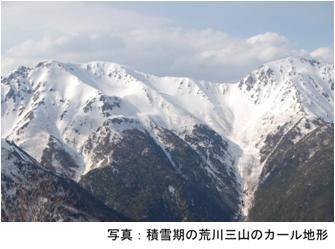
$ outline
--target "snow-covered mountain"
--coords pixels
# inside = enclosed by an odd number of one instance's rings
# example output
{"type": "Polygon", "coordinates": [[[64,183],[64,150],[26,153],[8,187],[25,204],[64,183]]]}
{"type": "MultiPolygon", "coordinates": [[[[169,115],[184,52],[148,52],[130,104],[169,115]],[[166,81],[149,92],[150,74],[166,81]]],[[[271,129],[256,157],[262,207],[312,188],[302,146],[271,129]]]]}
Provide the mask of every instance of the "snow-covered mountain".
{"type": "Polygon", "coordinates": [[[167,215],[164,220],[234,220],[248,214],[256,190],[262,177],[262,171],[285,135],[295,130],[290,140],[294,145],[323,123],[334,123],[333,96],[334,86],[333,65],[302,58],[290,57],[263,65],[235,83],[198,81],[188,78],[160,77],[136,71],[114,63],[104,62],[92,62],[81,64],[64,63],[52,61],[42,62],[32,68],[22,67],[2,78],[1,92],[2,120],[2,137],[14,142],[43,165],[59,174],[73,179],[90,191],[107,205],[135,219],[159,219],[158,213],[164,211],[167,215]],[[135,212],[129,210],[129,202],[138,207],[135,212]],[[120,197],[122,193],[129,196],[120,197]]]}

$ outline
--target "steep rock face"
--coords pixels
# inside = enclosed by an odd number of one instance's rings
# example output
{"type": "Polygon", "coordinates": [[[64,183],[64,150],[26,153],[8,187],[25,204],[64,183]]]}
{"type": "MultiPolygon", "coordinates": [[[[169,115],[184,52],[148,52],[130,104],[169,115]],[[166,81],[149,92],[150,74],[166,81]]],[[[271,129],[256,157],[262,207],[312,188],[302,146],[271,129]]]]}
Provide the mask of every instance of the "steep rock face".
{"type": "Polygon", "coordinates": [[[58,174],[71,179],[77,179],[81,176],[77,173],[80,169],[82,162],[78,162],[82,159],[77,156],[76,152],[71,150],[68,146],[60,141],[56,138],[50,135],[47,145],[47,147],[43,150],[40,162],[42,166],[50,169],[58,174]]]}
{"type": "MultiPolygon", "coordinates": [[[[185,141],[169,130],[160,129],[157,133],[160,140],[158,144],[148,132],[135,129],[122,131],[122,138],[117,143],[108,143],[109,147],[99,148],[101,155],[109,155],[112,151],[112,156],[105,165],[92,170],[82,177],[80,184],[109,206],[116,210],[125,214],[135,220],[166,221],[231,221],[239,218],[239,211],[240,199],[239,195],[240,187],[234,174],[229,175],[229,170],[211,168],[219,173],[209,171],[210,166],[205,159],[185,141]],[[160,148],[161,143],[169,146],[166,148],[160,148]],[[222,185],[218,185],[216,181],[220,181],[222,185]]],[[[202,139],[196,132],[188,136],[188,139],[202,139]]],[[[218,143],[223,143],[221,138],[215,133],[218,143]]],[[[219,162],[216,167],[227,167],[219,162]]],[[[213,145],[214,150],[220,148],[220,145],[213,145]]],[[[207,134],[206,140],[214,139],[207,134]]],[[[100,158],[96,160],[106,160],[100,158]]],[[[195,131],[199,130],[196,126],[195,131]]]]}
{"type": "Polygon", "coordinates": [[[126,217],[116,212],[109,208],[92,196],[85,190],[72,180],[64,178],[44,168],[36,161],[14,144],[8,141],[2,140],[1,155],[1,207],[1,221],[128,221],[126,217]]]}
{"type": "Polygon", "coordinates": [[[333,198],[334,192],[334,146],[333,142],[334,138],[334,129],[333,124],[322,123],[314,130],[294,143],[292,141],[296,136],[296,131],[292,131],[287,133],[275,150],[267,159],[261,175],[260,183],[255,194],[254,203],[250,211],[249,218],[250,221],[333,221],[334,217],[334,202],[333,198]]]}

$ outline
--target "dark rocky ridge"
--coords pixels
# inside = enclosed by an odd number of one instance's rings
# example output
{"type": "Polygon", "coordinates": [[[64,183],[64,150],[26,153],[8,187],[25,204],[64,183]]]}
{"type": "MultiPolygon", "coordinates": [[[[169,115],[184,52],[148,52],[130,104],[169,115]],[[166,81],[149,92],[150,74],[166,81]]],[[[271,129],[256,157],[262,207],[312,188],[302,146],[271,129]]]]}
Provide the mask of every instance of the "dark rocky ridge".
{"type": "Polygon", "coordinates": [[[75,153],[70,153],[71,149],[52,135],[50,135],[49,140],[47,146],[43,151],[40,161],[41,165],[65,177],[72,179],[74,179],[78,170],[80,166],[74,159],[75,153]]]}
{"type": "Polygon", "coordinates": [[[334,221],[334,201],[333,197],[334,193],[334,129],[333,124],[329,124],[323,123],[296,143],[292,143],[292,136],[295,137],[295,130],[286,134],[280,145],[276,149],[267,160],[262,173],[260,183],[256,192],[253,206],[250,211],[248,219],[251,221],[334,221]]]}
{"type": "MultiPolygon", "coordinates": [[[[209,174],[206,169],[208,165],[202,156],[200,148],[197,150],[171,131],[164,129],[157,131],[161,141],[165,144],[169,144],[169,148],[161,148],[149,133],[135,129],[123,131],[121,140],[95,149],[99,151],[100,155],[112,155],[112,163],[92,170],[82,177],[80,184],[107,205],[133,219],[145,221],[232,221],[238,219],[240,200],[239,191],[240,187],[235,176],[221,162],[216,162],[219,173],[215,178],[209,174]],[[214,182],[221,181],[221,186],[214,182]]],[[[207,127],[195,127],[194,132],[185,139],[195,144],[199,141],[211,141],[213,151],[226,153],[225,143],[221,137],[207,127]]],[[[109,141],[109,133],[104,140],[109,141]]],[[[102,160],[101,156],[98,160],[102,160]]]]}
{"type": "Polygon", "coordinates": [[[44,168],[35,160],[14,144],[3,140],[1,153],[2,155],[1,189],[1,221],[128,221],[129,219],[119,213],[114,211],[106,206],[82,188],[75,182],[67,178],[64,178],[44,168]]]}

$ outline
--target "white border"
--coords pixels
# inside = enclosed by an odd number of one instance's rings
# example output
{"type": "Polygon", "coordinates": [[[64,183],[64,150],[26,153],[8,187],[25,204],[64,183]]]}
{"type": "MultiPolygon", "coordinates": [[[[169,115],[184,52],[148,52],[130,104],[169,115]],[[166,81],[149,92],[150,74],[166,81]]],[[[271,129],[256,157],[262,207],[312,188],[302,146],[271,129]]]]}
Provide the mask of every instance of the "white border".
{"type": "MultiPolygon", "coordinates": [[[[312,223],[304,222],[247,222],[235,223],[213,222],[202,222],[198,223],[192,222],[181,223],[153,222],[124,223],[120,222],[115,223],[111,222],[94,222],[90,223],[86,222],[51,223],[45,222],[37,223],[31,222],[23,223],[19,222],[7,223],[2,222],[0,225],[0,244],[2,248],[49,248],[53,249],[78,248],[144,248],[148,249],[153,248],[176,248],[180,247],[189,248],[229,248],[240,249],[253,248],[282,249],[295,248],[314,249],[318,248],[323,249],[333,248],[335,241],[334,237],[335,233],[335,222],[318,222],[312,223]],[[254,229],[265,230],[270,229],[276,232],[290,232],[293,230],[303,231],[305,229],[327,229],[328,233],[328,238],[324,241],[310,241],[304,240],[290,241],[289,238],[276,238],[271,241],[259,240],[261,241],[233,241],[229,240],[217,241],[169,241],[149,242],[146,238],[146,229],[152,229],[154,228],[159,229],[168,228],[172,230],[176,228],[181,228],[186,230],[193,229],[198,230],[203,228],[214,229],[234,229],[238,230],[245,229],[250,230],[254,229]],[[128,228],[132,230],[133,241],[113,241],[107,237],[108,234],[107,229],[111,228],[122,229],[128,228]],[[138,233],[140,233],[140,240],[138,240],[138,233]]],[[[304,0],[296,0],[300,2],[304,0]]]]}

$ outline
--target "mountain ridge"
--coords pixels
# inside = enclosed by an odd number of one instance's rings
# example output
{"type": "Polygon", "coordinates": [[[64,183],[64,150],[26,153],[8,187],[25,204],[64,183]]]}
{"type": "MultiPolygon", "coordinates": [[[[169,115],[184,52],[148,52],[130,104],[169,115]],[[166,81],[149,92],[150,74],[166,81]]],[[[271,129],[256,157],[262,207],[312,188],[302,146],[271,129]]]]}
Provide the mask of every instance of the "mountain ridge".
{"type": "Polygon", "coordinates": [[[129,221],[129,219],[109,208],[95,198],[73,181],[63,177],[50,170],[46,169],[13,143],[3,139],[1,141],[1,182],[2,200],[1,211],[2,209],[1,221],[129,221]]]}

